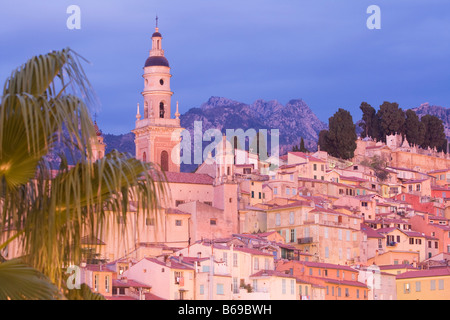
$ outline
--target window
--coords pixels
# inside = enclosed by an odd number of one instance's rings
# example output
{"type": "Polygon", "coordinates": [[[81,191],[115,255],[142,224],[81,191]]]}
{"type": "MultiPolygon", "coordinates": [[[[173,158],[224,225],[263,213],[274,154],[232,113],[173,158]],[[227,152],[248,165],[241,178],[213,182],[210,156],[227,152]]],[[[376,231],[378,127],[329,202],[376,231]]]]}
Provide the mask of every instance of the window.
{"type": "Polygon", "coordinates": [[[254,257],[254,270],[259,270],[259,259],[258,257],[254,257]]]}
{"type": "Polygon", "coordinates": [[[94,277],[94,291],[98,292],[99,291],[98,288],[99,276],[97,273],[94,277]]]}
{"type": "Polygon", "coordinates": [[[258,290],[258,284],[257,286],[258,282],[255,278],[255,280],[253,280],[253,289],[256,293],[258,290]]]}
{"type": "Polygon", "coordinates": [[[280,213],[276,213],[276,223],[275,221],[276,226],[279,226],[281,223],[281,217],[280,213]]]}
{"type": "Polygon", "coordinates": [[[404,293],[406,294],[410,293],[410,285],[409,283],[405,283],[404,286],[404,293]]]}
{"type": "Polygon", "coordinates": [[[251,198],[254,198],[254,191],[251,191],[251,198]]]}
{"type": "Polygon", "coordinates": [[[328,229],[326,226],[324,229],[324,238],[328,238],[328,229]]]}
{"type": "Polygon", "coordinates": [[[216,287],[216,294],[221,295],[225,294],[224,293],[224,285],[220,283],[218,283],[216,287]]]}
{"type": "Polygon", "coordinates": [[[233,267],[237,267],[238,265],[238,257],[237,253],[233,253],[233,267]]]}
{"type": "Polygon", "coordinates": [[[289,222],[291,225],[294,224],[295,219],[295,215],[294,212],[290,212],[289,217],[289,222]]]}
{"type": "Polygon", "coordinates": [[[181,284],[179,283],[183,282],[183,272],[181,272],[175,271],[174,274],[174,283],[177,284],[181,284]]]}
{"type": "Polygon", "coordinates": [[[233,276],[232,283],[232,288],[234,294],[239,293],[238,278],[234,277],[233,276]]]}
{"type": "Polygon", "coordinates": [[[282,294],[286,294],[286,279],[282,279],[282,294]]]}
{"type": "Polygon", "coordinates": [[[149,226],[154,226],[155,224],[154,218],[146,218],[146,225],[149,226]]]}
{"type": "Polygon", "coordinates": [[[262,197],[262,193],[260,191],[259,193],[259,199],[263,198],[262,197]]]}
{"type": "Polygon", "coordinates": [[[294,295],[295,293],[295,280],[290,279],[292,280],[290,280],[291,288],[291,295],[294,295]]]}
{"type": "Polygon", "coordinates": [[[416,281],[415,285],[416,287],[416,292],[421,292],[421,282],[420,281],[416,281]]]}
{"type": "Polygon", "coordinates": [[[217,225],[217,219],[210,219],[210,225],[217,225]]]}
{"type": "Polygon", "coordinates": [[[223,252],[223,254],[222,261],[223,261],[225,265],[229,265],[228,264],[227,252],[223,252]]]}
{"type": "Polygon", "coordinates": [[[110,289],[110,285],[109,276],[105,276],[105,292],[109,293],[110,289]]]}
{"type": "Polygon", "coordinates": [[[203,295],[204,293],[204,285],[200,285],[199,292],[200,295],[203,295]]]}
{"type": "Polygon", "coordinates": [[[295,237],[296,232],[295,232],[296,230],[295,229],[291,229],[290,232],[290,239],[291,241],[289,242],[295,242],[295,239],[296,235],[295,237]]]}
{"type": "Polygon", "coordinates": [[[414,243],[414,238],[409,238],[409,244],[413,245],[414,243]]]}
{"type": "Polygon", "coordinates": [[[313,164],[313,170],[316,171],[317,171],[317,164],[313,164]]]}
{"type": "Polygon", "coordinates": [[[182,220],[175,220],[175,225],[178,226],[182,226],[182,220]]]}
{"type": "Polygon", "coordinates": [[[435,290],[436,288],[436,281],[434,280],[430,280],[430,290],[435,290]]]}
{"type": "Polygon", "coordinates": [[[327,247],[325,247],[325,258],[329,258],[329,248],[327,247]]]}
{"type": "Polygon", "coordinates": [[[290,188],[286,187],[286,195],[290,195],[290,188]]]}
{"type": "Polygon", "coordinates": [[[278,189],[276,186],[274,189],[274,193],[275,195],[278,194],[278,189]]]}
{"type": "Polygon", "coordinates": [[[341,298],[341,287],[336,288],[338,289],[338,293],[337,293],[339,298],[340,296],[341,298]]]}
{"type": "Polygon", "coordinates": [[[439,280],[438,281],[438,289],[440,290],[444,290],[444,281],[445,280],[441,279],[439,280]]]}
{"type": "Polygon", "coordinates": [[[345,288],[345,296],[348,297],[349,297],[349,289],[347,288],[345,288]]]}

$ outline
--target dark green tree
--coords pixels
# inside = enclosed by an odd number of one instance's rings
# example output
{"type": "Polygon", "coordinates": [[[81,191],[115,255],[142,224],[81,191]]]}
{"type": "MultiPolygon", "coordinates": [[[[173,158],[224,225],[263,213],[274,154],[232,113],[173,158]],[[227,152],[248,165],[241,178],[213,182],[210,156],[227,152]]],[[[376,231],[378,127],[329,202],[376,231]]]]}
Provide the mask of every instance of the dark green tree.
{"type": "Polygon", "coordinates": [[[324,129],[319,132],[318,145],[319,148],[320,146],[320,150],[328,152],[328,137],[327,139],[328,134],[328,130],[324,129]]]}
{"type": "Polygon", "coordinates": [[[405,116],[404,112],[397,103],[384,102],[380,107],[377,113],[377,115],[380,120],[380,132],[382,141],[386,141],[386,135],[396,134],[396,133],[400,134],[404,134],[405,116]]]}
{"type": "Polygon", "coordinates": [[[413,110],[409,109],[405,112],[406,115],[404,131],[406,138],[410,145],[418,145],[418,146],[422,145],[424,141],[425,131],[425,126],[420,120],[416,113],[413,110]]]}
{"type": "Polygon", "coordinates": [[[353,121],[351,114],[346,110],[340,108],[333,116],[329,118],[329,129],[326,135],[327,145],[327,152],[331,155],[338,158],[344,159],[348,159],[353,158],[356,147],[356,142],[357,136],[355,131],[356,127],[353,121]]]}
{"type": "Polygon", "coordinates": [[[300,144],[300,149],[299,147],[300,152],[309,152],[309,151],[305,146],[304,140],[302,136],[300,144]]]}
{"type": "Polygon", "coordinates": [[[296,145],[293,146],[292,149],[293,152],[301,152],[306,153],[310,151],[305,147],[305,145],[303,137],[301,137],[300,146],[296,145]]]}
{"type": "Polygon", "coordinates": [[[381,140],[380,129],[380,122],[376,111],[371,105],[366,102],[361,102],[360,108],[363,114],[362,117],[362,121],[359,125],[362,129],[361,138],[370,137],[376,140],[381,140]]]}
{"type": "Polygon", "coordinates": [[[423,142],[420,146],[425,149],[429,147],[432,149],[434,148],[442,150],[446,139],[443,122],[436,116],[427,114],[421,118],[421,122],[425,128],[425,133],[423,142]]]}

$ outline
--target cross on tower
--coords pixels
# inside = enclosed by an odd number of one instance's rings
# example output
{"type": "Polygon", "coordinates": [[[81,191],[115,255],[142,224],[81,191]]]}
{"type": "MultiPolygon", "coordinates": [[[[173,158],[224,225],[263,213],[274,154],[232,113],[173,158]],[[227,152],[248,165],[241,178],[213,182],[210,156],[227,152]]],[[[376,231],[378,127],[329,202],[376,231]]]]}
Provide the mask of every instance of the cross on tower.
{"type": "Polygon", "coordinates": [[[158,28],[158,17],[156,14],[156,28],[158,28]]]}

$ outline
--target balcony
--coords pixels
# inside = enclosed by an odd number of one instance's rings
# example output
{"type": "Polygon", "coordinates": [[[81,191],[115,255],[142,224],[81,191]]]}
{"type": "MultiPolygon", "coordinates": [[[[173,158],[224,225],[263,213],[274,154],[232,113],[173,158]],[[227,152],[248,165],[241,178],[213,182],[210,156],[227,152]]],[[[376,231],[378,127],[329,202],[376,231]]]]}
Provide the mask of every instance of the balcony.
{"type": "Polygon", "coordinates": [[[308,244],[313,243],[313,237],[306,237],[302,238],[298,238],[298,244],[308,244]]]}

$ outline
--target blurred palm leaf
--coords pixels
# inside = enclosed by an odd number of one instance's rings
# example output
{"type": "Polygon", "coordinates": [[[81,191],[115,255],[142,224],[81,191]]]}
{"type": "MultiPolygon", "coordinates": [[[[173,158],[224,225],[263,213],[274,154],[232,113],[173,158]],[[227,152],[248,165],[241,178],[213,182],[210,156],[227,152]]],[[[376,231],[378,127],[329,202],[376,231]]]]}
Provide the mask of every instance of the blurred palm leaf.
{"type": "Polygon", "coordinates": [[[35,269],[25,264],[18,259],[14,259],[0,263],[0,300],[49,300],[54,299],[59,296],[58,289],[43,275],[35,269]]]}
{"type": "MultiPolygon", "coordinates": [[[[86,234],[96,236],[106,227],[107,211],[126,218],[131,200],[138,207],[138,211],[148,215],[154,215],[158,206],[158,199],[165,194],[162,175],[155,167],[114,151],[95,163],[91,163],[91,143],[96,136],[94,128],[86,102],[93,102],[92,89],[78,61],[79,56],[69,48],[34,57],[14,72],[5,84],[0,107],[0,230],[15,231],[10,236],[20,238],[24,249],[24,261],[41,272],[60,289],[64,286],[63,266],[81,263],[81,237],[86,234]],[[56,169],[44,159],[52,151],[56,143],[61,141],[73,150],[81,151],[81,156],[75,166],[69,167],[65,156],[61,154],[61,165],[56,169]],[[74,93],[67,93],[68,88],[74,93]]],[[[0,277],[0,294],[5,295],[2,282],[0,277]]]]}

